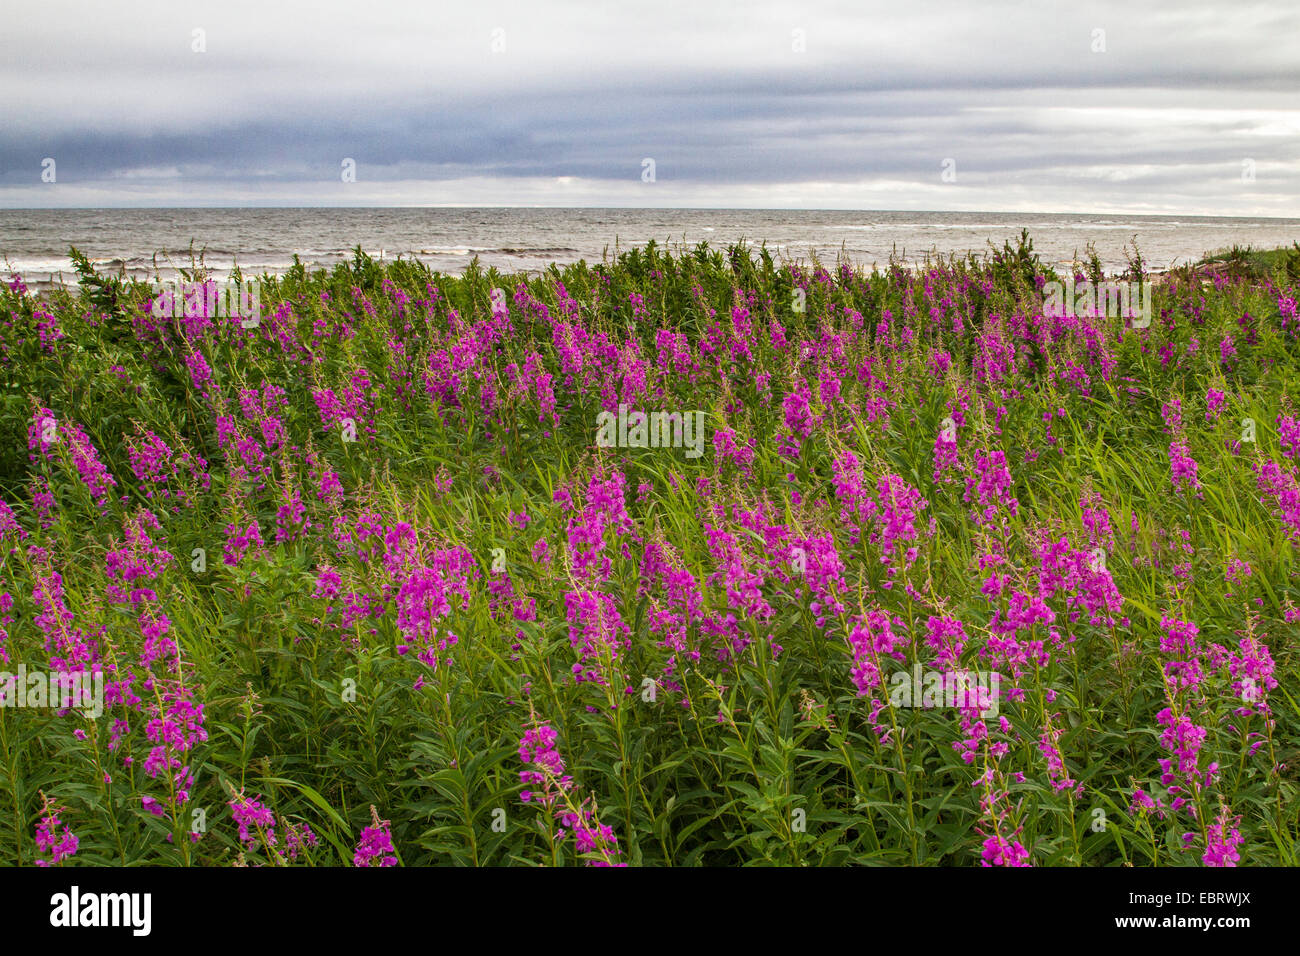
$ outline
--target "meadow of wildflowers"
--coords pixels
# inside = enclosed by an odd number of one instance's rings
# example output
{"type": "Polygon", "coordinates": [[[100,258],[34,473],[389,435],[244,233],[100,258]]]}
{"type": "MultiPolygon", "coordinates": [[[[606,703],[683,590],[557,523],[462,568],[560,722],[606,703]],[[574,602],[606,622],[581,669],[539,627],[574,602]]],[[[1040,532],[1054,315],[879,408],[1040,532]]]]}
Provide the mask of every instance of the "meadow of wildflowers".
{"type": "Polygon", "coordinates": [[[37,298],[13,275],[0,293],[0,844],[8,865],[722,865],[1223,866],[1297,863],[1300,591],[1292,565],[1300,533],[1300,320],[1294,276],[1174,271],[1153,287],[1152,322],[1043,306],[1047,281],[1101,282],[1096,264],[1061,277],[1023,245],[986,256],[879,270],[774,261],[765,249],[634,249],[608,262],[527,275],[433,274],[418,263],[371,261],[259,280],[260,319],[158,308],[151,287],[85,275],[80,287],[37,298]],[[27,691],[22,673],[101,673],[102,714],[27,691]],[[996,679],[958,702],[897,690],[962,680],[976,673],[996,679]]]}

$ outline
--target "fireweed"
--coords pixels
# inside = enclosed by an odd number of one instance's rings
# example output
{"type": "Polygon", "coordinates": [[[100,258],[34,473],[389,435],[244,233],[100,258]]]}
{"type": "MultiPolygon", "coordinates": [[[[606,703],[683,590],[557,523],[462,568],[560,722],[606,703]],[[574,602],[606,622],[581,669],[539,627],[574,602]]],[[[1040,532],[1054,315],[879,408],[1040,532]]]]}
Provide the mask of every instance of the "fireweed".
{"type": "Polygon", "coordinates": [[[60,818],[59,814],[66,811],[52,804],[42,791],[41,796],[43,803],[35,837],[36,848],[39,855],[35,862],[37,866],[44,867],[61,865],[67,860],[76,855],[79,845],[79,839],[60,818]]]}
{"type": "Polygon", "coordinates": [[[1300,733],[1294,695],[1300,598],[1288,572],[1300,534],[1300,423],[1288,394],[1300,332],[1294,281],[1173,273],[1129,303],[1100,276],[1060,275],[1026,253],[865,272],[849,263],[768,263],[745,248],[669,252],[654,246],[536,276],[438,275],[409,260],[381,266],[362,255],[329,273],[298,270],[258,285],[259,321],[245,323],[204,292],[178,311],[147,286],[118,283],[112,314],[94,292],[37,299],[17,275],[0,285],[0,354],[14,383],[11,454],[0,472],[0,659],[6,672],[101,674],[103,708],[0,707],[0,773],[24,777],[0,820],[6,862],[29,865],[780,864],[877,862],[928,865],[1297,865],[1298,822],[1286,741],[1300,733]]]}
{"type": "Polygon", "coordinates": [[[558,734],[548,724],[540,724],[526,731],[519,743],[519,759],[530,769],[520,770],[520,780],[525,786],[541,786],[540,792],[525,788],[519,795],[523,803],[536,803],[551,812],[551,818],[544,823],[552,846],[565,840],[569,833],[573,834],[575,851],[591,866],[626,866],[618,860],[617,838],[610,827],[599,822],[594,805],[589,806],[590,799],[575,804],[573,800],[575,789],[572,777],[565,773],[564,760],[556,748],[558,734]]]}

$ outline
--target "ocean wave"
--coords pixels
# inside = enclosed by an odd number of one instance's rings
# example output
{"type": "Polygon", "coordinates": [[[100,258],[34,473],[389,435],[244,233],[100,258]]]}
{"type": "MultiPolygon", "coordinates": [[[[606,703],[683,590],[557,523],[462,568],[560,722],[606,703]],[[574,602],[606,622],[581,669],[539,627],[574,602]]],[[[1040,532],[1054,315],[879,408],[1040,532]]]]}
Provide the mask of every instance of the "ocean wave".
{"type": "Polygon", "coordinates": [[[459,246],[457,247],[438,247],[415,250],[407,255],[455,256],[478,255],[549,256],[579,254],[580,250],[570,247],[491,247],[459,246]]]}

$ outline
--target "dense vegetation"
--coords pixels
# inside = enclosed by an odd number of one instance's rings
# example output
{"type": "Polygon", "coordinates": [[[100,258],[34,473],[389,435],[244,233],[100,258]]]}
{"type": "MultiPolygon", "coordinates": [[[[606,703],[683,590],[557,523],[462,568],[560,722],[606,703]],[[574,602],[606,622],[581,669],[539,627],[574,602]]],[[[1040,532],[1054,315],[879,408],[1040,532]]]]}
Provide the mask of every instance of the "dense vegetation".
{"type": "Polygon", "coordinates": [[[1173,272],[1156,285],[1150,326],[1116,315],[1043,313],[1046,282],[1104,280],[1097,260],[1059,277],[1024,242],[987,256],[875,271],[774,261],[765,249],[643,249],[534,276],[432,274],[418,262],[369,260],[259,280],[260,317],[154,314],[155,289],[82,270],[82,287],[35,298],[15,276],[0,293],[0,668],[103,674],[103,716],[38,703],[0,708],[0,845],[9,864],[738,864],[1107,865],[1296,864],[1299,833],[1296,544],[1300,539],[1300,429],[1289,388],[1300,373],[1295,275],[1286,266],[1173,272]],[[596,441],[602,412],[637,411],[702,415],[704,452],[596,441]],[[997,695],[913,700],[911,691],[970,672],[997,695]]]}

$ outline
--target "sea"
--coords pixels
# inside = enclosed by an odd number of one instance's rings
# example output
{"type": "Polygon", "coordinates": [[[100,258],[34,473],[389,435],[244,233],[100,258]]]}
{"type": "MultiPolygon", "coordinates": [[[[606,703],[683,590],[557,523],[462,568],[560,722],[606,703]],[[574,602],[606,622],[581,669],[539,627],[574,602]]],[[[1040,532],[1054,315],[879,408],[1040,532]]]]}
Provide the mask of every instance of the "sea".
{"type": "Polygon", "coordinates": [[[68,247],[82,250],[101,271],[151,281],[169,281],[201,259],[212,275],[222,279],[236,263],[246,276],[284,272],[296,257],[309,268],[329,267],[351,258],[356,246],[375,259],[415,258],[442,272],[457,274],[477,258],[482,268],[539,273],[552,263],[597,262],[653,240],[663,247],[692,249],[702,242],[717,250],[742,240],[766,247],[777,259],[834,266],[840,261],[884,268],[894,259],[912,266],[934,257],[981,255],[1018,239],[1027,228],[1035,251],[1051,266],[1065,266],[1095,250],[1108,273],[1123,271],[1135,246],[1150,270],[1163,270],[1236,245],[1270,249],[1300,241],[1300,219],[1000,213],[782,210],[495,207],[268,208],[0,209],[0,264],[36,289],[75,280],[68,247]]]}

